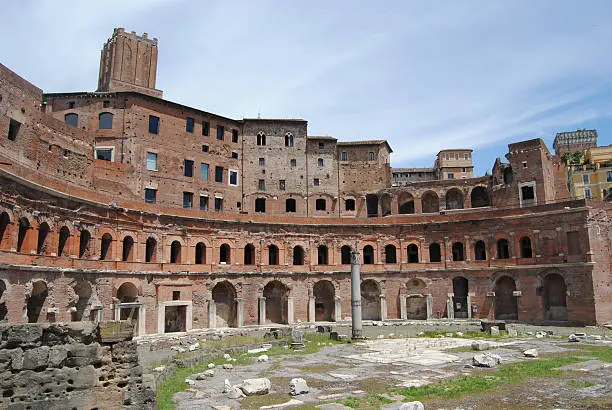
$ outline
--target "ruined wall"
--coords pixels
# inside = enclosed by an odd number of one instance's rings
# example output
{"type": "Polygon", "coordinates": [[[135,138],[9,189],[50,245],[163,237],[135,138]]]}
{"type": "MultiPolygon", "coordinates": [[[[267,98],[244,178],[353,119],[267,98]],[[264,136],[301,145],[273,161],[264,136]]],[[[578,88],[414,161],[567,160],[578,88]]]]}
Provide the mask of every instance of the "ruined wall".
{"type": "Polygon", "coordinates": [[[595,265],[593,271],[593,285],[597,319],[598,323],[612,323],[612,229],[612,204],[609,202],[604,202],[597,200],[590,201],[590,203],[595,205],[591,211],[589,217],[589,226],[590,258],[595,265]]]}
{"type": "Polygon", "coordinates": [[[151,409],[156,408],[154,391],[143,380],[142,368],[139,364],[135,343],[128,334],[126,341],[100,336],[100,328],[92,323],[70,323],[61,324],[0,325],[0,407],[12,409],[67,409],[71,408],[88,409],[151,409]]]}

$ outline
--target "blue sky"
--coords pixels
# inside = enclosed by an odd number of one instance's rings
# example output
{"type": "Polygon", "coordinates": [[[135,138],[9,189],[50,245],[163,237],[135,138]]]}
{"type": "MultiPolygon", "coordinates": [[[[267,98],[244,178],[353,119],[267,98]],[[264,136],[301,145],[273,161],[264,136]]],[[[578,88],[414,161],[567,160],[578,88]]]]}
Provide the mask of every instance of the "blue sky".
{"type": "Polygon", "coordinates": [[[392,165],[396,167],[430,166],[440,148],[472,147],[478,176],[492,167],[495,157],[504,155],[510,142],[539,137],[544,139],[551,150],[555,132],[584,128],[597,128],[600,145],[612,144],[612,61],[610,57],[612,1],[581,1],[405,1],[189,1],[167,0],[43,1],[11,1],[2,6],[3,23],[0,27],[0,61],[47,92],[94,91],[97,85],[100,48],[117,26],[159,38],[158,85],[167,99],[234,118],[252,117],[303,118],[309,121],[309,135],[330,135],[343,140],[385,138],[393,148],[392,165]]]}

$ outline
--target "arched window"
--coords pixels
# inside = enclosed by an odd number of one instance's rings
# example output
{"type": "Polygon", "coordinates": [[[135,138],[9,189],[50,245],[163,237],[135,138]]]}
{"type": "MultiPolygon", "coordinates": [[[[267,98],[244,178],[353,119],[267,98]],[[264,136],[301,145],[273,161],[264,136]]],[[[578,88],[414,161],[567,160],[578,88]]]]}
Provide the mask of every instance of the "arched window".
{"type": "Polygon", "coordinates": [[[317,160],[317,164],[318,168],[323,168],[324,164],[324,162],[322,158],[320,158],[317,160]]]}
{"type": "Polygon", "coordinates": [[[304,249],[300,246],[299,245],[294,247],[293,252],[293,265],[303,265],[304,263],[304,249]]]}
{"type": "Polygon", "coordinates": [[[17,252],[21,252],[24,251],[23,248],[28,231],[31,227],[29,222],[27,218],[23,217],[19,219],[18,241],[17,248],[17,252]]]}
{"type": "Polygon", "coordinates": [[[265,146],[266,144],[266,136],[263,132],[259,132],[257,135],[257,145],[260,146],[265,146]]]}
{"type": "Polygon", "coordinates": [[[293,147],[294,145],[294,137],[292,133],[287,133],[285,136],[285,146],[289,147],[293,147]]]}
{"type": "Polygon", "coordinates": [[[419,261],[419,255],[418,246],[415,244],[409,244],[407,247],[407,251],[408,263],[418,263],[419,261]]]}
{"type": "Polygon", "coordinates": [[[195,264],[205,264],[206,262],[206,245],[202,242],[200,242],[196,244],[195,251],[195,264]]]}
{"type": "Polygon", "coordinates": [[[132,261],[133,259],[133,249],[134,241],[132,237],[131,236],[127,236],[123,238],[122,260],[123,261],[132,261]]]}
{"type": "Polygon", "coordinates": [[[296,200],[292,198],[288,198],[290,199],[286,199],[286,212],[296,212],[296,200]]]}
{"type": "Polygon", "coordinates": [[[477,240],[474,246],[475,260],[486,260],[486,246],[484,241],[481,240],[477,240]]]}
{"type": "Polygon", "coordinates": [[[375,262],[374,254],[374,250],[372,246],[370,245],[366,245],[363,249],[363,264],[374,264],[375,262]]]}
{"type": "Polygon", "coordinates": [[[149,263],[151,262],[155,262],[156,260],[157,242],[154,237],[149,237],[146,242],[145,262],[149,263]]]}
{"type": "Polygon", "coordinates": [[[507,240],[505,239],[499,239],[497,242],[497,259],[508,259],[509,257],[509,244],[507,240]]]}
{"type": "Polygon", "coordinates": [[[254,245],[250,244],[245,245],[244,254],[244,264],[247,265],[251,265],[255,264],[255,249],[254,245]]]}
{"type": "Polygon", "coordinates": [[[229,245],[227,244],[222,244],[220,248],[220,255],[219,262],[222,264],[230,264],[231,260],[231,249],[229,245]]]}
{"type": "Polygon", "coordinates": [[[429,247],[430,262],[441,262],[441,249],[439,244],[437,243],[431,243],[429,247]]]}
{"type": "Polygon", "coordinates": [[[68,240],[70,236],[70,230],[65,226],[60,229],[58,244],[57,256],[65,256],[69,251],[66,247],[68,240]]]}
{"type": "Polygon", "coordinates": [[[264,198],[256,198],[255,203],[255,212],[265,213],[266,211],[266,199],[264,198]]]}
{"type": "Polygon", "coordinates": [[[99,129],[112,129],[113,127],[112,122],[113,124],[113,114],[111,113],[106,112],[104,113],[99,114],[99,129]]]}
{"type": "Polygon", "coordinates": [[[106,233],[104,234],[103,234],[101,238],[100,255],[100,260],[105,260],[109,259],[112,255],[112,243],[113,239],[111,235],[112,234],[106,233]]]}
{"type": "Polygon", "coordinates": [[[37,254],[46,254],[47,242],[48,235],[50,231],[50,229],[49,225],[45,222],[43,222],[39,227],[38,233],[37,254]]]}
{"type": "Polygon", "coordinates": [[[181,243],[176,240],[171,243],[171,248],[170,263],[181,263],[181,243]]]}
{"type": "Polygon", "coordinates": [[[326,200],[324,199],[317,199],[316,202],[316,210],[319,211],[325,211],[326,209],[326,200]]]}
{"type": "Polygon", "coordinates": [[[397,263],[396,251],[396,247],[393,245],[386,245],[385,248],[385,263],[389,264],[393,264],[397,263]]]}
{"type": "Polygon", "coordinates": [[[279,248],[275,245],[271,244],[273,245],[269,245],[268,249],[269,259],[269,265],[278,265],[279,263],[279,248]]]}
{"type": "Polygon", "coordinates": [[[91,236],[88,230],[82,230],[80,233],[79,254],[79,258],[84,258],[88,257],[91,236]]]}
{"type": "Polygon", "coordinates": [[[351,247],[347,245],[345,245],[341,247],[341,263],[345,265],[349,265],[351,262],[351,247]]]}
{"type": "Polygon", "coordinates": [[[328,247],[324,245],[319,245],[318,248],[318,264],[321,265],[328,265],[328,247]]]}
{"type": "Polygon", "coordinates": [[[531,240],[529,237],[525,236],[520,239],[520,250],[521,258],[532,258],[532,247],[531,240]]]}
{"type": "Polygon", "coordinates": [[[453,261],[464,261],[465,258],[464,253],[464,247],[463,243],[459,242],[455,242],[454,244],[453,242],[452,249],[453,261]]]}
{"type": "Polygon", "coordinates": [[[75,127],[79,126],[78,125],[78,114],[74,113],[67,113],[69,114],[65,114],[65,123],[70,126],[75,127]]]}

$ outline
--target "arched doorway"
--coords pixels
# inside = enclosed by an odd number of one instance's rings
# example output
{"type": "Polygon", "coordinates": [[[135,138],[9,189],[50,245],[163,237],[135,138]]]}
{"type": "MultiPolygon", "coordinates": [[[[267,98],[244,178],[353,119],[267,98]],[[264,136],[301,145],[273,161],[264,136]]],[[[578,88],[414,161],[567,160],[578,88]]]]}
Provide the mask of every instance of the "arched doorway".
{"type": "Polygon", "coordinates": [[[543,289],[542,289],[544,309],[544,319],[548,321],[568,321],[566,294],[567,294],[567,289],[563,277],[558,274],[548,274],[543,281],[543,289]]]}
{"type": "Polygon", "coordinates": [[[288,320],[287,316],[288,306],[287,308],[288,290],[280,281],[275,280],[268,283],[263,290],[263,295],[266,299],[265,303],[266,313],[265,311],[266,321],[269,323],[285,324],[288,320]]]}
{"type": "Polygon", "coordinates": [[[268,254],[269,258],[268,263],[270,265],[278,265],[279,263],[279,248],[275,245],[273,244],[268,246],[268,254]]]}
{"type": "Polygon", "coordinates": [[[422,213],[435,213],[439,212],[439,200],[438,195],[432,191],[428,191],[423,194],[421,199],[422,205],[422,213]]]}
{"type": "Polygon", "coordinates": [[[195,251],[195,264],[205,264],[206,262],[206,246],[203,242],[199,242],[196,244],[195,251]]]}
{"type": "Polygon", "coordinates": [[[89,317],[90,309],[90,304],[92,293],[92,289],[90,283],[86,281],[80,281],[75,284],[74,289],[75,294],[78,298],[75,304],[76,310],[72,312],[72,321],[76,321],[91,320],[91,317],[89,317]]]}
{"type": "Polygon", "coordinates": [[[234,286],[226,280],[215,285],[212,291],[212,298],[215,302],[216,316],[216,327],[235,327],[236,320],[235,316],[236,316],[235,302],[236,294],[234,286]]]}
{"type": "Polygon", "coordinates": [[[335,306],[335,290],[333,285],[330,281],[324,280],[316,282],[313,288],[313,294],[315,301],[315,321],[332,321],[334,316],[335,306]]]}
{"type": "Polygon", "coordinates": [[[453,300],[454,318],[468,318],[468,293],[469,289],[468,284],[468,280],[463,277],[455,277],[452,282],[453,286],[453,300]]]}
{"type": "Polygon", "coordinates": [[[380,290],[378,283],[374,280],[368,279],[361,283],[362,320],[381,320],[380,290]]]}
{"type": "Polygon", "coordinates": [[[518,320],[518,309],[517,298],[513,293],[516,289],[516,285],[514,279],[508,276],[501,276],[496,282],[494,288],[495,295],[494,300],[494,313],[495,319],[502,320],[518,320]]]}
{"type": "Polygon", "coordinates": [[[407,320],[427,320],[427,298],[425,294],[426,285],[422,280],[414,278],[407,283],[406,315],[407,320]]]}
{"type": "Polygon", "coordinates": [[[29,231],[31,227],[30,223],[27,218],[23,217],[19,219],[18,236],[17,248],[17,252],[29,252],[29,250],[24,248],[27,243],[26,239],[28,235],[29,231]]]}
{"type": "Polygon", "coordinates": [[[68,241],[70,237],[70,231],[68,227],[64,226],[60,229],[60,230],[59,234],[57,256],[59,257],[64,256],[68,256],[70,251],[69,250],[68,241]]]}
{"type": "Polygon", "coordinates": [[[230,264],[231,262],[231,249],[229,245],[224,243],[220,246],[219,253],[219,263],[222,264],[230,264]]]}
{"type": "Polygon", "coordinates": [[[79,258],[85,259],[89,258],[90,254],[90,243],[91,235],[88,230],[83,229],[80,233],[79,244],[79,258]]]}
{"type": "Polygon", "coordinates": [[[180,242],[176,240],[171,243],[170,256],[170,263],[180,263],[182,262],[181,255],[181,249],[182,247],[180,242]]]}
{"type": "Polygon", "coordinates": [[[145,256],[145,260],[147,263],[156,262],[157,246],[157,242],[155,238],[151,237],[149,237],[146,242],[145,256]]]}
{"type": "Polygon", "coordinates": [[[124,237],[123,241],[122,252],[122,261],[126,261],[130,262],[133,261],[134,247],[134,241],[132,237],[128,235],[124,237]]]}
{"type": "Polygon", "coordinates": [[[48,295],[48,290],[47,285],[43,280],[39,280],[32,283],[32,290],[30,295],[27,301],[26,311],[28,319],[28,323],[36,323],[40,321],[44,318],[43,311],[43,307],[45,303],[46,299],[48,295]]]}
{"type": "Polygon", "coordinates": [[[402,192],[398,197],[399,207],[399,214],[414,214],[415,212],[414,198],[411,194],[406,192],[402,192]]]}
{"type": "Polygon", "coordinates": [[[112,256],[112,244],[113,240],[112,236],[108,233],[104,233],[101,238],[100,253],[100,260],[106,260],[111,258],[112,256]]]}
{"type": "Polygon", "coordinates": [[[120,320],[129,321],[134,325],[134,329],[138,332],[139,326],[139,319],[140,305],[138,302],[139,292],[137,286],[130,282],[123,282],[117,290],[116,298],[118,299],[119,305],[115,307],[116,317],[115,315],[115,320],[120,320]]]}

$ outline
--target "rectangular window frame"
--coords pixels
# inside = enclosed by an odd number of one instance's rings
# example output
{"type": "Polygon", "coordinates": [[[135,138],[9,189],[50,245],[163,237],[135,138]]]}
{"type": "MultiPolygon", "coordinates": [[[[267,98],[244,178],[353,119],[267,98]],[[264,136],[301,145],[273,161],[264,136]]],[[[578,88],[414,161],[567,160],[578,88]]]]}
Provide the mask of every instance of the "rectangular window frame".
{"type": "Polygon", "coordinates": [[[239,186],[239,182],[238,175],[239,177],[238,170],[233,169],[229,169],[228,172],[228,185],[231,186],[239,186]],[[234,182],[231,181],[233,180],[234,182]]]}
{"type": "Polygon", "coordinates": [[[21,125],[21,123],[20,122],[16,120],[11,118],[9,124],[8,134],[7,136],[8,140],[13,141],[17,139],[21,125]]]}
{"type": "Polygon", "coordinates": [[[209,196],[207,195],[202,195],[202,193],[199,197],[199,209],[202,211],[208,211],[209,207],[209,196]]]}
{"type": "Polygon", "coordinates": [[[205,136],[209,136],[210,130],[210,123],[207,121],[202,121],[202,135],[205,136]]]}
{"type": "Polygon", "coordinates": [[[186,129],[185,127],[186,132],[191,133],[193,133],[194,132],[195,122],[194,118],[190,117],[186,117],[186,129]]]}
{"type": "Polygon", "coordinates": [[[239,137],[238,130],[233,129],[232,132],[232,143],[238,143],[239,139],[239,137]]]}
{"type": "Polygon", "coordinates": [[[258,182],[258,191],[265,191],[265,179],[259,179],[258,182]]]}
{"type": "Polygon", "coordinates": [[[187,177],[192,178],[194,174],[194,160],[186,159],[184,161],[184,176],[187,177]]]}
{"type": "Polygon", "coordinates": [[[225,127],[221,125],[217,125],[217,132],[216,139],[222,141],[224,140],[224,137],[225,127]]]}
{"type": "Polygon", "coordinates": [[[94,158],[100,160],[102,160],[110,162],[114,162],[115,160],[115,147],[113,146],[96,146],[94,149],[94,158]],[[110,160],[100,159],[98,159],[98,151],[110,151],[110,160]]]}
{"type": "Polygon", "coordinates": [[[225,171],[224,167],[220,166],[215,166],[215,182],[219,183],[223,183],[224,181],[224,171],[225,171]]]}
{"type": "Polygon", "coordinates": [[[200,163],[200,179],[208,181],[210,178],[210,165],[207,163],[200,163]]]}
{"type": "Polygon", "coordinates": [[[157,189],[151,188],[145,188],[145,203],[149,203],[154,204],[156,203],[156,199],[157,189]]]}
{"type": "Polygon", "coordinates": [[[185,191],[183,193],[183,208],[186,209],[193,208],[193,196],[194,196],[193,192],[189,192],[185,191]]]}
{"type": "Polygon", "coordinates": [[[223,210],[223,198],[221,197],[215,197],[215,202],[214,200],[215,206],[215,212],[222,212],[223,210]]]}
{"type": "Polygon", "coordinates": [[[149,116],[149,128],[148,130],[150,134],[153,134],[158,135],[159,133],[160,118],[158,116],[150,115],[149,116]]]}
{"type": "Polygon", "coordinates": [[[582,177],[582,183],[585,184],[590,184],[590,179],[589,174],[583,174],[582,177]]]}

